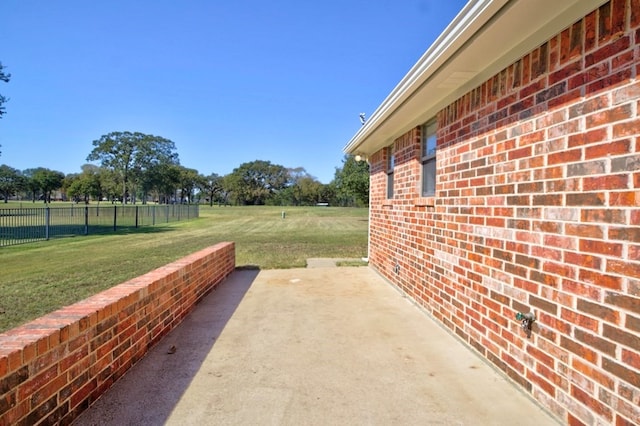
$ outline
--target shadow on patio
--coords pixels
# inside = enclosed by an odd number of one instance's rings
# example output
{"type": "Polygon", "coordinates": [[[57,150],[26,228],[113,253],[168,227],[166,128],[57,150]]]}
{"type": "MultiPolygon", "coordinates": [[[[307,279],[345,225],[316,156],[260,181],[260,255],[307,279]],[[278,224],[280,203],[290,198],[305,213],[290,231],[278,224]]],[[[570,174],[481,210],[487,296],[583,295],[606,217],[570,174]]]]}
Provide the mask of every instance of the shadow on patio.
{"type": "Polygon", "coordinates": [[[500,424],[539,425],[556,423],[526,396],[404,298],[371,269],[366,267],[330,268],[253,271],[236,270],[217,290],[206,297],[188,317],[91,407],[76,420],[76,425],[209,424],[296,424],[500,424]]]}

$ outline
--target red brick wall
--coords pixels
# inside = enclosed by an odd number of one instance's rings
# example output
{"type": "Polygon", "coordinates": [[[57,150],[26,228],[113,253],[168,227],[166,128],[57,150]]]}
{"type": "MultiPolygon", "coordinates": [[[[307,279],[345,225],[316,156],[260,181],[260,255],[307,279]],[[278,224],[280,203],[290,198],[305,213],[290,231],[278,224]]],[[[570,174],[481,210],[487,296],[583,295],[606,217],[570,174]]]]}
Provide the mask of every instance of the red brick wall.
{"type": "Polygon", "coordinates": [[[396,139],[395,198],[387,201],[384,149],[371,156],[371,265],[563,421],[572,424],[640,424],[640,136],[640,0],[614,0],[602,6],[438,113],[437,194],[432,198],[420,198],[420,127],[396,139]],[[531,311],[537,315],[531,338],[526,337],[514,315],[531,311]]]}
{"type": "Polygon", "coordinates": [[[233,243],[220,243],[134,279],[0,335],[0,425],[69,423],[93,402],[134,364],[163,336],[176,326],[203,296],[228,276],[235,269],[235,248],[233,243]]]}

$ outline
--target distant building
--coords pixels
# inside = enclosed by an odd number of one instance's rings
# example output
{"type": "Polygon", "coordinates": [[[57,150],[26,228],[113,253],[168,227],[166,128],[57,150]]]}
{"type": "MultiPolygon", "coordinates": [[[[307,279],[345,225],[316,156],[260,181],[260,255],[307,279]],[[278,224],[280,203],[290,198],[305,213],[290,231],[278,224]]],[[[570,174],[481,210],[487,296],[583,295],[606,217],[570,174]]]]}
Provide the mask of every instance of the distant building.
{"type": "Polygon", "coordinates": [[[556,416],[569,424],[640,424],[640,80],[640,0],[471,0],[346,145],[345,152],[366,158],[370,164],[370,265],[556,416]],[[522,314],[535,314],[530,338],[521,326],[522,314]]]}

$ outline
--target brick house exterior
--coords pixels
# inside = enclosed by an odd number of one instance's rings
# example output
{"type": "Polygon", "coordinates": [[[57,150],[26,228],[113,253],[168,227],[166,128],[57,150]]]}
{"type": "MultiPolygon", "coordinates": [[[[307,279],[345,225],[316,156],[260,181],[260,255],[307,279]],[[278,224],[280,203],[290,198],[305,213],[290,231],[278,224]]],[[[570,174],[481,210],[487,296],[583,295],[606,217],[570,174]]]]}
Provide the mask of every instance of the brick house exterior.
{"type": "Polygon", "coordinates": [[[567,424],[640,424],[640,79],[640,0],[589,1],[471,0],[345,147],[345,152],[367,158],[370,165],[370,265],[559,419],[567,424]],[[435,127],[435,167],[429,168],[428,123],[435,127]],[[529,338],[516,314],[531,312],[536,316],[529,338]],[[429,173],[434,173],[434,191],[425,187],[429,173]]]}

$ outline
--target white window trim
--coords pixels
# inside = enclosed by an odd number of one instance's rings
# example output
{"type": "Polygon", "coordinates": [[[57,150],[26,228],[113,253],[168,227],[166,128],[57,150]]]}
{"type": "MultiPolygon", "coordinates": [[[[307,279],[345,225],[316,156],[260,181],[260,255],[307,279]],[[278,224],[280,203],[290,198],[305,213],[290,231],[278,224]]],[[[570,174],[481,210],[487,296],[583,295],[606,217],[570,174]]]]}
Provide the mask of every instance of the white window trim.
{"type": "Polygon", "coordinates": [[[423,197],[431,197],[435,196],[435,186],[437,175],[437,145],[433,147],[432,151],[425,154],[425,144],[430,136],[436,137],[436,145],[437,143],[437,123],[435,119],[432,119],[422,125],[421,134],[420,157],[421,172],[420,189],[420,195],[423,197]],[[429,192],[426,192],[425,183],[425,177],[426,165],[431,162],[435,162],[435,171],[433,175],[433,190],[429,192]]]}

